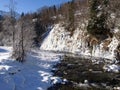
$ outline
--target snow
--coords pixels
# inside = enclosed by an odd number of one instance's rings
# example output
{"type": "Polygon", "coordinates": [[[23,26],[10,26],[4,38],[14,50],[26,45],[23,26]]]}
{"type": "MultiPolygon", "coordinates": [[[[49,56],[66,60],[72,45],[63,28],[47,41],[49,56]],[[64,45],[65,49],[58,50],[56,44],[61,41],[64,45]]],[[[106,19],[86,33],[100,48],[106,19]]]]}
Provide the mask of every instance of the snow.
{"type": "Polygon", "coordinates": [[[111,65],[106,65],[102,68],[106,71],[109,72],[119,73],[120,69],[120,66],[113,64],[111,65]]]}
{"type": "Polygon", "coordinates": [[[77,16],[79,16],[83,14],[79,11],[76,11],[74,15],[77,16]]]}
{"type": "Polygon", "coordinates": [[[113,13],[110,15],[113,20],[116,16],[115,13],[113,13]]]}
{"type": "MultiPolygon", "coordinates": [[[[117,47],[119,43],[119,41],[116,37],[110,38],[108,38],[108,41],[110,41],[109,45],[106,46],[110,49],[109,50],[105,50],[103,46],[105,43],[106,42],[102,42],[96,45],[93,45],[93,49],[91,50],[88,46],[88,42],[89,42],[91,41],[87,41],[88,37],[88,34],[87,36],[85,30],[82,30],[82,29],[78,27],[74,32],[72,37],[69,36],[70,32],[66,31],[64,26],[60,23],[59,24],[55,24],[51,31],[50,31],[48,35],[43,42],[40,48],[42,50],[49,50],[66,52],[70,52],[79,54],[92,56],[96,57],[100,57],[110,59],[114,61],[115,59],[115,52],[114,52],[117,47]]],[[[84,24],[80,27],[84,28],[85,26],[84,24]]]]}
{"type": "Polygon", "coordinates": [[[120,87],[114,87],[114,90],[120,90],[120,87]]]}
{"type": "Polygon", "coordinates": [[[119,28],[116,27],[114,30],[114,33],[118,33],[119,32],[119,28]]]}
{"type": "Polygon", "coordinates": [[[10,47],[2,47],[1,45],[0,50],[0,89],[3,90],[47,90],[47,88],[54,84],[61,82],[61,79],[58,77],[53,76],[53,72],[52,74],[51,70],[54,69],[53,66],[54,65],[58,63],[59,63],[61,55],[62,54],[56,54],[52,52],[45,52],[37,50],[33,50],[31,54],[28,54],[27,59],[24,63],[20,63],[10,58],[11,52],[12,52],[12,48],[10,47]]]}

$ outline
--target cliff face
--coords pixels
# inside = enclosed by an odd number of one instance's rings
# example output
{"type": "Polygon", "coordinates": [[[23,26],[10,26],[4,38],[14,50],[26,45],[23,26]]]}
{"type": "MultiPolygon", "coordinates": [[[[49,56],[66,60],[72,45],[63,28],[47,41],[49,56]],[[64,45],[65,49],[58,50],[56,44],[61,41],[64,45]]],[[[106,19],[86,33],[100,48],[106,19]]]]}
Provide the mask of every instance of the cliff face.
{"type": "MultiPolygon", "coordinates": [[[[76,30],[74,31],[72,36],[70,36],[70,32],[66,31],[64,25],[59,23],[60,24],[55,24],[48,36],[46,37],[42,44],[40,49],[45,50],[51,50],[56,51],[69,52],[85,55],[90,55],[90,56],[106,58],[114,60],[116,59],[116,53],[118,46],[120,42],[116,36],[115,35],[111,38],[108,38],[102,41],[98,41],[96,38],[92,37],[91,38],[89,34],[88,34],[86,30],[81,30],[81,28],[80,27],[76,28],[76,30]]],[[[115,31],[117,33],[118,33],[119,29],[117,32],[115,31]]],[[[83,26],[84,28],[84,25],[83,26]]]]}

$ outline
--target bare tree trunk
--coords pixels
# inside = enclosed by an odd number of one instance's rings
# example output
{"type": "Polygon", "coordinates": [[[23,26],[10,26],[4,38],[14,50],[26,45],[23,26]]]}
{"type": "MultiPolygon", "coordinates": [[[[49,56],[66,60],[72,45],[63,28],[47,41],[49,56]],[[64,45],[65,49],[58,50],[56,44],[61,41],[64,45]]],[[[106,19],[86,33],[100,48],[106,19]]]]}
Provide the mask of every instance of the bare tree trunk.
{"type": "Polygon", "coordinates": [[[15,29],[14,25],[15,27],[15,22],[13,20],[11,21],[13,29],[12,27],[13,31],[12,29],[12,42],[13,52],[12,57],[14,57],[16,52],[15,51],[16,46],[15,45],[15,29]]]}
{"type": "Polygon", "coordinates": [[[15,0],[10,0],[10,4],[9,7],[11,18],[12,32],[12,42],[13,52],[12,57],[14,58],[16,53],[16,49],[15,40],[15,0]]]}
{"type": "Polygon", "coordinates": [[[22,22],[21,34],[21,49],[22,49],[21,53],[22,53],[21,57],[21,61],[24,61],[25,52],[24,51],[24,37],[23,33],[25,32],[23,32],[24,26],[23,28],[23,24],[22,22]]]}

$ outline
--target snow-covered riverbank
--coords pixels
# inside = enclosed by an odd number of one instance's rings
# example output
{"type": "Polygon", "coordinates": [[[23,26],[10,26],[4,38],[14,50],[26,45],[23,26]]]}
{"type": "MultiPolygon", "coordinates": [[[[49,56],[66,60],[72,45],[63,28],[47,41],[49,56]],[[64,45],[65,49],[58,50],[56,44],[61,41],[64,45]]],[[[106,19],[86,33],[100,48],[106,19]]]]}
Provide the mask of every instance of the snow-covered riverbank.
{"type": "Polygon", "coordinates": [[[34,50],[35,51],[31,52],[33,53],[28,55],[26,62],[22,63],[17,62],[14,60],[10,59],[10,55],[12,50],[10,49],[12,48],[4,47],[0,47],[0,89],[3,90],[45,90],[53,84],[61,81],[60,78],[56,77],[53,77],[53,73],[50,71],[52,70],[54,65],[59,62],[59,58],[60,54],[51,53],[47,52],[42,52],[34,50]]]}
{"type": "MultiPolygon", "coordinates": [[[[31,54],[28,54],[28,55],[25,62],[24,63],[20,63],[16,61],[11,59],[10,56],[12,52],[12,48],[10,47],[2,47],[4,46],[0,47],[0,89],[3,90],[47,90],[48,87],[52,86],[52,85],[57,83],[62,82],[61,78],[60,78],[57,76],[52,76],[54,75],[52,71],[53,70],[54,72],[55,68],[54,69],[53,66],[60,62],[64,54],[62,53],[49,52],[47,51],[33,50],[31,54]]],[[[119,66],[118,66],[114,64],[108,64],[108,65],[103,67],[104,70],[108,72],[114,72],[118,73],[120,70],[119,66]]],[[[95,65],[101,63],[101,62],[104,63],[104,61],[95,59],[96,58],[92,58],[91,57],[90,62],[92,61],[93,65],[95,62],[95,65]]],[[[67,54],[69,55],[74,57],[74,54],[67,54]]],[[[85,56],[81,56],[77,55],[77,57],[83,57],[85,56]]],[[[85,57],[88,58],[90,57],[85,57]]]]}

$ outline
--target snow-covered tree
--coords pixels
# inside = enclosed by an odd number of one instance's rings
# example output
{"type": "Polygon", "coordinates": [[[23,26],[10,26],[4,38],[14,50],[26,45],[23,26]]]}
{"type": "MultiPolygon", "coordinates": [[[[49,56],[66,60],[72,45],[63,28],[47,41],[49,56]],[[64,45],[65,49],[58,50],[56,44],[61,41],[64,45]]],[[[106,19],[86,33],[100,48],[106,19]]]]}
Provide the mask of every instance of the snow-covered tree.
{"type": "Polygon", "coordinates": [[[108,6],[109,0],[91,0],[89,1],[90,7],[90,19],[88,23],[87,29],[89,33],[99,39],[103,39],[107,38],[109,33],[110,33],[110,29],[109,29],[107,24],[108,14],[106,10],[107,10],[108,6]]]}

